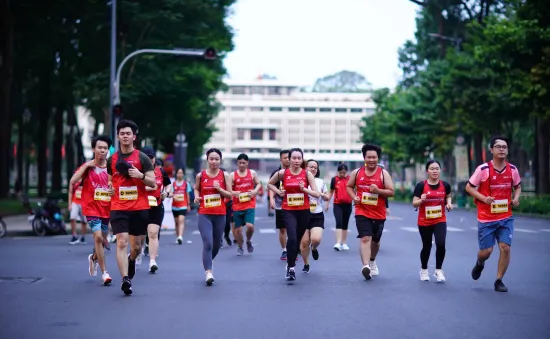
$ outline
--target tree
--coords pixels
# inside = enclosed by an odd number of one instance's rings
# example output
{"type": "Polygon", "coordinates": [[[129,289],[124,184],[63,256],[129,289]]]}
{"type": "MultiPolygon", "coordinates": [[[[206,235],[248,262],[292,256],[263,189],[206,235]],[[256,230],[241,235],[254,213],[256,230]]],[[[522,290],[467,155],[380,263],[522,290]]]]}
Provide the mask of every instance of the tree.
{"type": "Polygon", "coordinates": [[[348,71],[344,70],[334,74],[326,76],[317,80],[313,88],[313,92],[342,92],[346,93],[363,92],[372,92],[372,85],[368,82],[364,76],[356,72],[348,71]]]}

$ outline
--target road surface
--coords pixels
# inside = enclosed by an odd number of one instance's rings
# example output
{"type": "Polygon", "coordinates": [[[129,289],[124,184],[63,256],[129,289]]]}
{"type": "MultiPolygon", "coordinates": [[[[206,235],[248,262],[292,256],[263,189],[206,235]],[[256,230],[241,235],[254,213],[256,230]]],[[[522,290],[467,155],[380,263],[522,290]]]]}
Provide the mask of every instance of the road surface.
{"type": "MultiPolygon", "coordinates": [[[[457,210],[449,214],[446,261],[443,268],[447,279],[446,284],[419,281],[419,253],[421,244],[416,225],[416,213],[409,205],[393,203],[382,241],[382,248],[377,259],[381,275],[366,282],[362,276],[352,216],[348,252],[334,252],[334,217],[328,211],[319,261],[312,261],[310,274],[301,273],[302,260],[297,263],[297,280],[291,285],[284,280],[285,263],[279,260],[280,248],[274,228],[274,219],[267,216],[265,206],[258,207],[254,254],[237,257],[235,247],[224,247],[214,262],[215,286],[205,287],[201,261],[201,244],[194,215],[189,218],[183,246],[176,245],[172,229],[163,232],[158,260],[159,270],[154,276],[147,273],[147,258],[139,269],[133,282],[134,295],[126,298],[122,293],[113,250],[107,254],[108,268],[115,281],[111,287],[102,287],[99,277],[93,278],[87,274],[87,256],[91,245],[68,245],[68,236],[44,237],[11,237],[0,240],[0,338],[19,338],[24,339],[125,337],[134,339],[167,338],[385,338],[548,338],[550,306],[550,220],[517,217],[511,265],[504,281],[509,288],[508,294],[493,291],[497,257],[489,259],[480,281],[473,281],[470,276],[477,249],[475,213],[457,210]]],[[[434,245],[429,269],[433,274],[435,255],[434,245]]]]}

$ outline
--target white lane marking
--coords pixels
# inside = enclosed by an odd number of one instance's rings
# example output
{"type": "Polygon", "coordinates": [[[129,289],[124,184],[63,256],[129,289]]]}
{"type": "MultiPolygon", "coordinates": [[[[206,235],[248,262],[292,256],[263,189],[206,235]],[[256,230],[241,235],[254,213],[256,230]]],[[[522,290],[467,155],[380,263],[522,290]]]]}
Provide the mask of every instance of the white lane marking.
{"type": "Polygon", "coordinates": [[[268,228],[270,229],[264,228],[260,228],[259,231],[262,234],[272,234],[276,233],[276,230],[274,229],[268,228]]]}
{"type": "Polygon", "coordinates": [[[478,228],[476,227],[472,227],[469,229],[473,230],[478,231],[478,228]]]}
{"type": "Polygon", "coordinates": [[[387,220],[395,220],[400,221],[404,220],[404,218],[396,216],[389,215],[388,217],[387,215],[387,220]]]}
{"type": "Polygon", "coordinates": [[[418,232],[418,228],[412,227],[401,227],[399,228],[405,231],[412,232],[418,232]]]}
{"type": "Polygon", "coordinates": [[[460,228],[450,227],[448,225],[447,230],[447,231],[454,232],[462,232],[465,230],[460,228]]]}
{"type": "Polygon", "coordinates": [[[519,228],[515,228],[514,231],[524,233],[538,233],[537,231],[526,229],[519,228]]]}
{"type": "Polygon", "coordinates": [[[385,229],[383,231],[384,233],[389,232],[391,232],[389,230],[385,229]]]}
{"type": "Polygon", "coordinates": [[[196,230],[197,231],[193,231],[192,234],[195,235],[200,235],[200,231],[196,230]]]}
{"type": "Polygon", "coordinates": [[[541,229],[541,231],[546,232],[550,232],[550,229],[541,229]]]}

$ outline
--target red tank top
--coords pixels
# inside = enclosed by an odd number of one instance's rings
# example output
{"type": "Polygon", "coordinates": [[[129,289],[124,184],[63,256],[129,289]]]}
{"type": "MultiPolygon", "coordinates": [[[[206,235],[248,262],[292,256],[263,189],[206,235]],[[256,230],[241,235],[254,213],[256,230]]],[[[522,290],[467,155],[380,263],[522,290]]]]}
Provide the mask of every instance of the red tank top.
{"type": "Polygon", "coordinates": [[[71,202],[78,204],[80,204],[82,203],[81,198],[82,200],[82,191],[83,187],[81,183],[82,182],[81,180],[73,186],[73,193],[72,197],[71,202]]]}
{"type": "Polygon", "coordinates": [[[423,194],[427,195],[426,201],[419,206],[418,223],[419,226],[429,226],[444,222],[446,222],[445,205],[446,192],[445,187],[441,180],[438,187],[435,191],[429,186],[427,179],[424,184],[423,194]]]}
{"type": "Polygon", "coordinates": [[[158,188],[154,191],[148,191],[149,195],[148,196],[149,206],[151,207],[155,207],[160,205],[161,201],[160,196],[161,196],[161,192],[163,188],[163,176],[161,171],[158,167],[154,169],[155,179],[157,187],[158,188]]]}
{"type": "Polygon", "coordinates": [[[94,167],[87,170],[83,180],[82,191],[82,211],[84,215],[88,217],[109,218],[110,213],[111,199],[108,188],[108,177],[107,168],[94,167]]]}
{"type": "Polygon", "coordinates": [[[341,178],[337,176],[336,175],[334,182],[334,204],[351,204],[352,201],[350,196],[349,195],[346,190],[346,187],[349,181],[350,177],[348,176],[341,178]]]}
{"type": "Polygon", "coordinates": [[[283,199],[282,210],[301,210],[310,209],[309,199],[308,194],[300,190],[300,182],[304,182],[304,187],[308,187],[307,170],[302,169],[300,173],[294,176],[290,171],[290,169],[285,169],[283,178],[282,179],[283,187],[285,191],[285,196],[283,199]]]}
{"type": "Polygon", "coordinates": [[[377,194],[371,193],[369,188],[373,184],[377,185],[377,187],[381,189],[385,188],[382,177],[383,171],[382,167],[378,167],[372,176],[368,176],[365,171],[366,167],[364,166],[357,172],[356,181],[356,195],[360,198],[360,202],[355,205],[355,214],[364,216],[371,219],[382,220],[386,220],[386,205],[385,207],[386,198],[377,194]]]}
{"type": "Polygon", "coordinates": [[[174,189],[173,194],[172,207],[179,208],[184,208],[188,207],[188,205],[187,182],[184,180],[181,185],[178,185],[177,181],[173,181],[173,187],[174,189]]]}
{"type": "Polygon", "coordinates": [[[489,204],[476,200],[475,202],[478,208],[478,219],[486,222],[503,220],[512,216],[512,211],[511,200],[513,181],[511,166],[507,163],[504,171],[501,174],[496,171],[492,162],[488,162],[488,167],[489,175],[487,180],[480,183],[478,190],[483,196],[492,196],[495,200],[493,203],[489,204]]]}
{"type": "MultiPolygon", "coordinates": [[[[252,173],[248,168],[246,175],[244,177],[240,177],[237,170],[234,172],[233,183],[233,190],[245,193],[254,189],[254,183],[252,173]]],[[[251,197],[246,194],[241,194],[237,197],[233,197],[233,203],[232,205],[233,211],[240,211],[250,209],[254,209],[256,206],[256,200],[255,196],[251,197]]]]}
{"type": "Polygon", "coordinates": [[[224,173],[221,169],[216,176],[212,178],[207,175],[206,171],[202,170],[200,178],[200,195],[201,199],[198,214],[219,215],[226,215],[226,206],[223,198],[221,194],[214,186],[214,182],[217,181],[222,189],[226,189],[226,185],[225,180],[224,173]]]}
{"type": "MultiPolygon", "coordinates": [[[[114,193],[111,199],[111,210],[129,211],[142,210],[149,210],[148,193],[146,190],[144,182],[140,179],[126,177],[116,170],[116,163],[119,156],[119,152],[117,152],[112,155],[111,169],[113,174],[112,177],[112,181],[114,193]]],[[[125,160],[142,172],[142,167],[139,156],[140,152],[139,150],[134,150],[125,160]]]]}

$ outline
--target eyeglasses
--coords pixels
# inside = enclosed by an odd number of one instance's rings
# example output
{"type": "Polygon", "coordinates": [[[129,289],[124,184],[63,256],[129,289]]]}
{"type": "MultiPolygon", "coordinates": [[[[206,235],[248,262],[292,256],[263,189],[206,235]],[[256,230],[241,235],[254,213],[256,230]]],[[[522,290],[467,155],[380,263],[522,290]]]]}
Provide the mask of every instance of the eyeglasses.
{"type": "Polygon", "coordinates": [[[493,146],[493,148],[499,150],[503,150],[507,149],[507,146],[505,145],[497,145],[493,146]]]}

